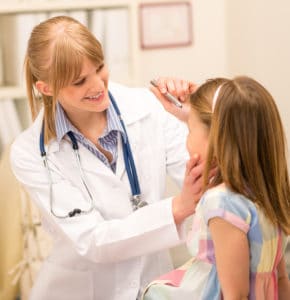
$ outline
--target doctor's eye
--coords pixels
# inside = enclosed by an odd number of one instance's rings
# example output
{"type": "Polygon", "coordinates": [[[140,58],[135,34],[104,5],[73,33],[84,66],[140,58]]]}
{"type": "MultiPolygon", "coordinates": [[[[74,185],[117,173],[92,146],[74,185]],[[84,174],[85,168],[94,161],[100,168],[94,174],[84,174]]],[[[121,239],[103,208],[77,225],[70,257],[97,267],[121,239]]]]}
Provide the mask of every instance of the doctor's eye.
{"type": "Polygon", "coordinates": [[[97,73],[101,71],[103,69],[104,65],[104,63],[101,63],[96,70],[97,73]]]}
{"type": "Polygon", "coordinates": [[[83,84],[85,82],[85,78],[83,78],[73,83],[74,86],[78,86],[83,84]]]}

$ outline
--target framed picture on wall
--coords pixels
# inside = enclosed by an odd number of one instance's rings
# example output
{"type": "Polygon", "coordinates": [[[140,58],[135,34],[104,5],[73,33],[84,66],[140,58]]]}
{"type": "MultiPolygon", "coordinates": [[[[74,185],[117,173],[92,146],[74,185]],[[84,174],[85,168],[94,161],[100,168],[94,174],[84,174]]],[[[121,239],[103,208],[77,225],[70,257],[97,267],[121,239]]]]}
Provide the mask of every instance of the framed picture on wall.
{"type": "Polygon", "coordinates": [[[193,33],[192,26],[192,7],[190,1],[182,1],[180,2],[168,2],[144,3],[139,5],[140,21],[140,44],[142,49],[150,49],[174,47],[188,46],[192,44],[193,39],[192,37],[193,33]]]}

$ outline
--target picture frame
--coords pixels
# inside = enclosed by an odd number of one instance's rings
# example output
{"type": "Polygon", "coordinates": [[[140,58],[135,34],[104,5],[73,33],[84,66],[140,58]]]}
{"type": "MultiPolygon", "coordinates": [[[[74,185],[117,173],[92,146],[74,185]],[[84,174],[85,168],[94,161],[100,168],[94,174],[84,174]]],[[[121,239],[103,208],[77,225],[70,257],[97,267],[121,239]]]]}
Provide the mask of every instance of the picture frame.
{"type": "Polygon", "coordinates": [[[179,2],[167,2],[145,3],[140,4],[139,8],[140,18],[140,45],[142,49],[156,49],[161,48],[182,47],[191,45],[193,43],[192,16],[192,6],[190,1],[181,1],[179,2]]]}

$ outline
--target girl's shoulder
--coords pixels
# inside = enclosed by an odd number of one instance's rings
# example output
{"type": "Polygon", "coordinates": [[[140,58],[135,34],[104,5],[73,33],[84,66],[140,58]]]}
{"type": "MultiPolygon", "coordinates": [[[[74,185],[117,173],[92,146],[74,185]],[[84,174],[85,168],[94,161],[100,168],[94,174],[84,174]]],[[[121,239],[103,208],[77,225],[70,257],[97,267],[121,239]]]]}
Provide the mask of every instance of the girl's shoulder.
{"type": "Polygon", "coordinates": [[[220,217],[232,222],[233,223],[237,223],[250,224],[253,214],[256,214],[256,209],[254,204],[247,198],[243,195],[232,191],[224,184],[221,184],[206,191],[200,201],[199,209],[201,210],[206,222],[210,219],[214,217],[220,217]]]}
{"type": "Polygon", "coordinates": [[[207,190],[204,194],[201,199],[201,203],[207,204],[206,203],[208,202],[215,203],[226,206],[231,205],[241,205],[246,207],[250,207],[254,206],[254,203],[249,199],[243,195],[233,191],[229,188],[223,183],[220,184],[207,190]]]}

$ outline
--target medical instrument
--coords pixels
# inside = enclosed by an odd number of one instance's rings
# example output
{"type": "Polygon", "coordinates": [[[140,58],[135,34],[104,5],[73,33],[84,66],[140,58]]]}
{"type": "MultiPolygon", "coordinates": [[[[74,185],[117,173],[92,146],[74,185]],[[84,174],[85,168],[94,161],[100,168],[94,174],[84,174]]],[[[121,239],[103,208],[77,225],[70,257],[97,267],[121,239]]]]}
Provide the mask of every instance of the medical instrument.
{"type": "MultiPolygon", "coordinates": [[[[170,102],[171,102],[177,106],[177,107],[182,108],[182,104],[178,101],[178,99],[168,92],[165,93],[161,95],[165,96],[170,102]]],[[[158,88],[158,84],[157,80],[154,79],[149,82],[155,87],[158,88]]]]}
{"type": "MultiPolygon", "coordinates": [[[[39,144],[41,157],[43,158],[43,162],[48,174],[49,180],[49,193],[50,211],[55,217],[63,219],[73,217],[76,215],[89,214],[95,207],[93,197],[89,189],[88,185],[86,181],[81,162],[77,140],[74,135],[70,130],[67,134],[70,139],[72,144],[72,148],[75,154],[76,159],[82,183],[85,188],[90,200],[90,206],[87,210],[83,210],[79,208],[75,208],[70,211],[64,215],[60,215],[56,214],[53,208],[54,207],[54,203],[52,187],[52,177],[50,169],[48,165],[47,152],[46,154],[44,143],[44,125],[42,128],[40,135],[39,144]]],[[[130,200],[134,211],[144,206],[148,205],[148,203],[141,199],[141,192],[140,188],[136,169],[130,145],[127,133],[123,119],[122,119],[120,111],[114,98],[109,91],[109,96],[112,104],[119,118],[122,127],[125,133],[125,138],[121,134],[123,153],[124,159],[127,175],[130,183],[131,191],[132,195],[130,200]]]]}

